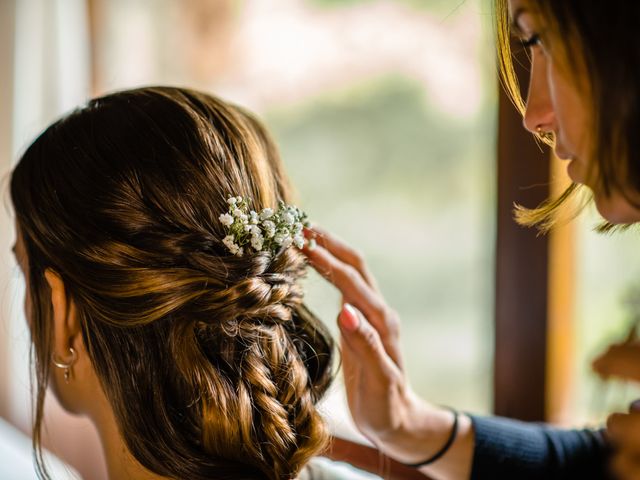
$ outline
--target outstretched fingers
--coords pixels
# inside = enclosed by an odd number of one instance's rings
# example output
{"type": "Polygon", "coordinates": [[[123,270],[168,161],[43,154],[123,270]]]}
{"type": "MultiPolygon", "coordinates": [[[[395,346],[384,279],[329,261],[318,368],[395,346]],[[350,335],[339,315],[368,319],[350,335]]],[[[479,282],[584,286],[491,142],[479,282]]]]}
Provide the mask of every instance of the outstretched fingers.
{"type": "Polygon", "coordinates": [[[379,293],[379,288],[374,276],[372,275],[361,254],[342,240],[334,235],[319,227],[315,226],[314,227],[305,229],[305,236],[316,240],[317,244],[323,247],[338,259],[356,270],[362,277],[365,282],[377,293],[379,293]]]}
{"type": "Polygon", "coordinates": [[[361,256],[344,243],[326,232],[322,232],[322,236],[316,248],[305,247],[302,251],[307,257],[309,262],[322,276],[339,289],[343,297],[343,303],[348,303],[354,306],[360,311],[380,336],[383,344],[387,352],[401,369],[402,361],[398,339],[399,335],[399,320],[397,314],[389,308],[378,290],[374,280],[361,256]]]}
{"type": "Polygon", "coordinates": [[[386,307],[380,296],[366,281],[359,271],[351,265],[339,259],[331,252],[322,246],[318,246],[313,249],[305,248],[303,251],[311,264],[324,278],[335,286],[342,294],[344,302],[353,304],[372,322],[377,329],[386,329],[383,321],[386,307]]]}

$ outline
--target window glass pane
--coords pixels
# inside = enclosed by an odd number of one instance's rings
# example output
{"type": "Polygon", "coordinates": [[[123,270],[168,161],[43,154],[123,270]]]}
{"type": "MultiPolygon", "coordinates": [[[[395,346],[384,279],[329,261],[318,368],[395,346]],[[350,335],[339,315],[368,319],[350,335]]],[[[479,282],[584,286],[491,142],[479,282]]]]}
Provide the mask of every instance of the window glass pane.
{"type": "MultiPolygon", "coordinates": [[[[39,1],[17,3],[15,88],[13,128],[14,152],[19,153],[41,128],[85,97],[90,83],[94,94],[152,84],[183,85],[216,93],[258,113],[275,136],[298,191],[301,205],[314,221],[346,239],[364,253],[390,305],[401,314],[403,347],[407,372],[418,393],[431,401],[477,412],[490,411],[493,322],[496,101],[497,86],[489,2],[436,0],[108,0],[39,1]]],[[[19,274],[9,291],[11,359],[12,379],[11,408],[28,429],[28,326],[21,313],[25,286],[19,274]]],[[[50,397],[47,418],[57,441],[56,451],[86,475],[99,475],[95,433],[86,418],[71,420],[50,397]]],[[[307,281],[308,301],[334,331],[340,297],[312,271],[307,281]]],[[[346,416],[339,380],[326,410],[346,416]]]]}
{"type": "Polygon", "coordinates": [[[637,230],[607,235],[595,233],[593,229],[601,219],[592,205],[578,223],[577,234],[577,270],[576,277],[577,299],[577,340],[574,363],[577,381],[575,388],[576,400],[575,421],[601,424],[612,410],[627,411],[629,403],[640,396],[640,388],[634,383],[617,380],[603,381],[592,372],[591,365],[594,358],[605,350],[609,344],[624,340],[636,314],[640,312],[640,304],[636,299],[635,308],[627,302],[630,294],[638,298],[640,290],[640,254],[637,230]]]}
{"type": "MultiPolygon", "coordinates": [[[[180,83],[212,91],[255,110],[265,120],[279,144],[303,206],[314,221],[340,235],[365,254],[390,304],[401,313],[407,372],[419,393],[433,401],[481,412],[490,411],[493,323],[495,162],[496,86],[489,8],[479,0],[454,5],[444,1],[289,0],[240,2],[195,0],[188,3],[176,2],[120,1],[104,2],[106,24],[102,29],[98,56],[99,89],[107,90],[151,83],[180,83]],[[133,37],[139,48],[128,48],[133,37]]],[[[309,304],[334,328],[340,297],[312,273],[307,283],[309,304]]]]}

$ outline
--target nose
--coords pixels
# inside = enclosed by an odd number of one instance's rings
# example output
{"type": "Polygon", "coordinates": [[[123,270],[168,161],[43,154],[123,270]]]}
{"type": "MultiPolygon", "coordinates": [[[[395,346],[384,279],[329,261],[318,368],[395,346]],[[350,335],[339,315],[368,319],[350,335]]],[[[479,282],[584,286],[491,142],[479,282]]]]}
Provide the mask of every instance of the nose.
{"type": "Polygon", "coordinates": [[[547,73],[547,60],[543,53],[539,53],[534,50],[532,53],[532,59],[529,86],[526,105],[526,109],[523,121],[525,128],[535,134],[539,129],[546,132],[555,130],[555,114],[552,105],[547,73]]]}

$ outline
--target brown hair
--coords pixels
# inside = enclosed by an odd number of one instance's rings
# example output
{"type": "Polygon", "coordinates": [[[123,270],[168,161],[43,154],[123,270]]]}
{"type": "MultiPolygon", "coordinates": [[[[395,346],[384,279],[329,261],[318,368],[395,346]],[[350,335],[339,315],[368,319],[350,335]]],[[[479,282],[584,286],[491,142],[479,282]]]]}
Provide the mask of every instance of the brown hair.
{"type": "Polygon", "coordinates": [[[49,375],[52,342],[51,309],[44,269],[53,269],[62,279],[79,315],[84,343],[130,452],[149,470],[173,478],[248,478],[289,479],[295,477],[307,460],[324,449],[329,437],[315,405],[330,384],[334,344],[326,328],[302,303],[303,293],[299,283],[307,268],[303,255],[292,247],[276,254],[265,252],[235,257],[223,247],[224,230],[218,219],[230,194],[252,199],[252,208],[276,207],[279,201],[291,203],[291,193],[278,153],[262,125],[250,113],[203,93],[179,88],[153,87],[121,92],[97,98],[53,124],[29,147],[11,175],[11,195],[29,264],[27,279],[31,294],[31,321],[37,389],[33,434],[39,474],[46,477],[40,446],[44,397],[49,375]]]}
{"type": "MultiPolygon", "coordinates": [[[[579,75],[586,72],[585,96],[589,98],[592,117],[591,136],[594,140],[591,155],[591,178],[595,186],[606,195],[618,190],[631,203],[640,208],[637,202],[628,197],[629,191],[640,193],[640,89],[640,45],[633,36],[640,17],[640,3],[620,0],[605,2],[594,0],[529,0],[526,5],[545,21],[553,55],[557,56],[570,74],[579,75]]],[[[513,67],[509,13],[506,0],[495,0],[497,27],[498,61],[503,85],[519,111],[524,114],[525,107],[513,67]]],[[[574,183],[558,199],[550,200],[533,210],[516,207],[516,218],[524,225],[536,225],[545,232],[554,224],[560,209],[581,189],[574,183]]],[[[599,231],[611,231],[614,225],[604,223],[599,231]]],[[[547,137],[544,141],[551,144],[554,139],[547,137]]]]}

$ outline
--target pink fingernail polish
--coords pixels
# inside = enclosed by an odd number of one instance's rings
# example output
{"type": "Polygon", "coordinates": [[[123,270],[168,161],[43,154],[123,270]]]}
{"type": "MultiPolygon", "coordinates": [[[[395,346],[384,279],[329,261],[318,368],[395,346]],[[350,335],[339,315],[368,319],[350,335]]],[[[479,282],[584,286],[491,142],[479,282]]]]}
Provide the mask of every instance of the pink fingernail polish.
{"type": "Polygon", "coordinates": [[[344,328],[349,331],[354,331],[358,328],[359,324],[359,317],[357,312],[353,306],[348,303],[345,303],[342,310],[341,319],[341,323],[344,328]]]}

